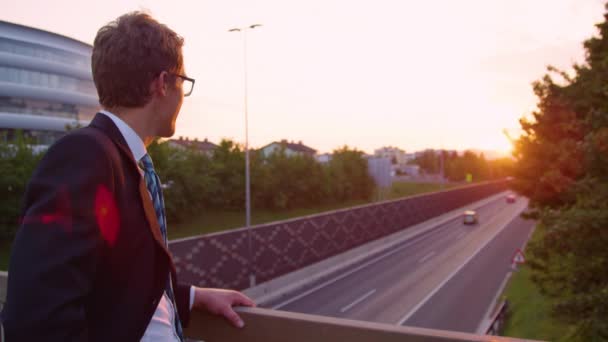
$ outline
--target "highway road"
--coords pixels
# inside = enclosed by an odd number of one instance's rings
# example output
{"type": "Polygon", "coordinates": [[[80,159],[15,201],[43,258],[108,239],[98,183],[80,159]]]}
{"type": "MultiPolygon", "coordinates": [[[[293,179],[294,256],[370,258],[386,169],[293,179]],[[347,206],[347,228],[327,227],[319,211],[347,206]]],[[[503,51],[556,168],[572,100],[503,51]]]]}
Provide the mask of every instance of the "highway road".
{"type": "Polygon", "coordinates": [[[376,322],[476,333],[488,315],[498,293],[511,272],[511,260],[515,251],[526,243],[533,228],[533,222],[521,219],[519,215],[527,206],[527,199],[521,198],[511,205],[501,198],[476,209],[479,215],[479,224],[466,226],[460,218],[449,221],[364,261],[307,287],[272,305],[273,309],[376,322]]]}

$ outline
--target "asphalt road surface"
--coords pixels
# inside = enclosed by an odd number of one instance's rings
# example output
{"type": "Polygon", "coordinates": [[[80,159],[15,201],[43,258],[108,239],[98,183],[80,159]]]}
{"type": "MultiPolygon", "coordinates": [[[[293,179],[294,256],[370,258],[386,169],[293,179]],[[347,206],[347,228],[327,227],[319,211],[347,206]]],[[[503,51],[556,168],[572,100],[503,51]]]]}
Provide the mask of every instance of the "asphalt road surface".
{"type": "Polygon", "coordinates": [[[476,209],[479,215],[479,223],[475,225],[464,225],[461,218],[455,219],[381,253],[308,287],[273,305],[273,309],[393,324],[475,333],[490,313],[498,293],[511,272],[511,260],[516,250],[523,247],[532,231],[533,222],[521,219],[519,215],[527,206],[527,199],[521,198],[510,204],[501,198],[476,209]]]}

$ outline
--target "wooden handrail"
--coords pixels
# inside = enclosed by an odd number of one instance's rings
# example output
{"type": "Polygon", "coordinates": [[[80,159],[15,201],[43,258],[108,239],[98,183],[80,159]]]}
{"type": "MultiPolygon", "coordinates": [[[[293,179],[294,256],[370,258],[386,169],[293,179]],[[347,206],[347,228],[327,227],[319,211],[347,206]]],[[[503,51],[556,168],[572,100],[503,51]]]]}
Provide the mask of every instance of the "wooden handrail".
{"type": "Polygon", "coordinates": [[[347,342],[361,342],[365,341],[382,342],[446,342],[450,341],[469,342],[493,342],[526,341],[526,340],[486,335],[478,335],[456,332],[401,326],[328,317],[258,308],[237,308],[236,310],[245,322],[245,327],[241,329],[235,328],[222,318],[207,313],[193,312],[189,327],[185,331],[186,336],[192,339],[208,342],[227,342],[250,341],[281,342],[285,341],[296,342],[347,342]]]}
{"type": "MultiPolygon", "coordinates": [[[[210,342],[262,341],[267,342],[313,342],[361,342],[365,341],[382,342],[493,342],[526,341],[526,340],[484,335],[478,335],[463,333],[393,325],[335,318],[306,314],[288,312],[259,308],[235,308],[245,322],[245,327],[241,329],[235,328],[222,318],[208,313],[192,312],[191,320],[188,328],[184,331],[188,338],[210,342]]],[[[4,302],[6,293],[7,272],[0,272],[0,305],[4,302]]]]}

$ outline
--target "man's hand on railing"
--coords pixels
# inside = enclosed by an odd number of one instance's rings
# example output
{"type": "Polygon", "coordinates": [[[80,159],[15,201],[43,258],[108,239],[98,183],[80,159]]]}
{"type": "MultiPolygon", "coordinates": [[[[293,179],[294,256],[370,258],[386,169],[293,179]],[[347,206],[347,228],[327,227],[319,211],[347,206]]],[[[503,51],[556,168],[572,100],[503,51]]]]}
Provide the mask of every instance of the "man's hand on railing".
{"type": "Polygon", "coordinates": [[[222,316],[225,318],[236,327],[241,328],[244,326],[244,322],[232,308],[234,306],[246,306],[255,307],[256,305],[250,298],[239,292],[230,290],[207,288],[202,288],[196,287],[193,306],[193,309],[204,310],[214,314],[222,316]]]}

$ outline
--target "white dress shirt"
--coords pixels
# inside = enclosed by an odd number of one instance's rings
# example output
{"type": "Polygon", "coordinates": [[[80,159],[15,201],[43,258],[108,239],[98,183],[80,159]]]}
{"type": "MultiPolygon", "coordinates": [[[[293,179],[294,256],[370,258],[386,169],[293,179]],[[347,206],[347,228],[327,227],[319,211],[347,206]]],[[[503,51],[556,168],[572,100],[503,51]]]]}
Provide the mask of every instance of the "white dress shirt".
{"type": "MultiPolygon", "coordinates": [[[[160,341],[179,341],[176,331],[174,316],[175,314],[175,309],[166,292],[164,292],[162,297],[147,328],[141,341],[145,342],[160,341]]],[[[99,112],[110,118],[117,127],[125,140],[136,162],[138,162],[147,152],[146,148],[142,140],[131,127],[117,116],[104,109],[99,112]]],[[[190,289],[189,305],[191,310],[194,300],[194,289],[193,285],[190,289]]]]}

